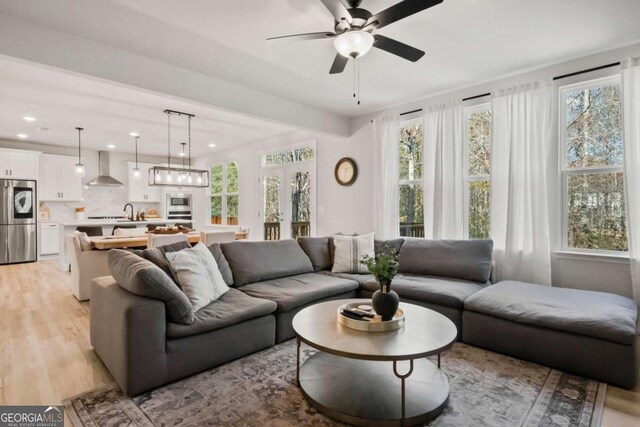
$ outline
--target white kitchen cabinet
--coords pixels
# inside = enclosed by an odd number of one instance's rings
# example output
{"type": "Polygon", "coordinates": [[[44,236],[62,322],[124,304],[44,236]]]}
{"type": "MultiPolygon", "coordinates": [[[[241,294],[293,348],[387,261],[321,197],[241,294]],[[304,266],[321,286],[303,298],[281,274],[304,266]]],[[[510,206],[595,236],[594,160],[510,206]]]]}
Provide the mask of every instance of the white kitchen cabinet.
{"type": "Polygon", "coordinates": [[[38,153],[36,152],[21,151],[17,150],[0,150],[0,178],[15,179],[24,179],[33,180],[37,179],[38,153]]]}
{"type": "Polygon", "coordinates": [[[75,157],[51,155],[41,155],[39,165],[39,200],[44,201],[80,201],[82,198],[82,178],[75,175],[75,165],[78,161],[75,157]]]}
{"type": "Polygon", "coordinates": [[[59,230],[58,223],[42,222],[40,225],[40,250],[39,252],[41,256],[48,255],[54,255],[59,253],[59,230]]]}
{"type": "Polygon", "coordinates": [[[128,162],[127,169],[128,167],[128,202],[144,202],[157,203],[161,202],[161,194],[160,187],[154,186],[150,186],[148,183],[148,169],[154,166],[153,164],[138,163],[138,167],[140,170],[141,175],[139,180],[134,179],[133,169],[135,168],[135,162],[128,162]]]}

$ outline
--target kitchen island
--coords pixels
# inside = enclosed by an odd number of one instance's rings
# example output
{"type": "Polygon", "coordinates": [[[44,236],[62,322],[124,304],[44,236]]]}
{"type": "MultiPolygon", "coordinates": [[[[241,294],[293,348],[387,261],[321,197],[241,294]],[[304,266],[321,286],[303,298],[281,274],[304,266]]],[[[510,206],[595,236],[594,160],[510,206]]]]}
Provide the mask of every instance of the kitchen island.
{"type": "Polygon", "coordinates": [[[183,224],[193,222],[186,220],[169,220],[162,218],[156,218],[143,221],[133,221],[121,219],[94,219],[70,221],[63,221],[59,222],[59,243],[58,266],[61,271],[69,271],[69,264],[67,257],[65,242],[65,236],[75,231],[77,227],[84,226],[98,226],[102,227],[103,235],[111,235],[114,226],[119,225],[134,225],[138,228],[142,228],[146,229],[147,225],[183,224]]]}

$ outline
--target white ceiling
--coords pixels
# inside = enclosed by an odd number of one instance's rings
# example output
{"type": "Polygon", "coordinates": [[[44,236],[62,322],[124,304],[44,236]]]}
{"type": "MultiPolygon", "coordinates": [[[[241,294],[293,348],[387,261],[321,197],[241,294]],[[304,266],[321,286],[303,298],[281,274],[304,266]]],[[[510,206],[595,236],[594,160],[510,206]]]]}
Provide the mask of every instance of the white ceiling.
{"type": "MultiPolygon", "coordinates": [[[[28,135],[27,141],[64,146],[77,146],[77,132],[74,127],[84,127],[82,147],[107,151],[109,143],[115,145],[114,151],[125,152],[134,152],[134,144],[130,132],[140,133],[139,150],[140,154],[167,155],[167,118],[163,111],[168,108],[197,115],[192,121],[192,156],[203,155],[259,140],[289,133],[296,129],[290,127],[252,118],[154,94],[43,67],[0,56],[0,139],[18,139],[17,134],[22,133],[28,135]],[[23,116],[31,116],[37,118],[35,122],[24,121],[23,116]],[[50,128],[47,132],[37,132],[38,127],[50,128]],[[216,144],[216,148],[209,148],[210,143],[216,144]]],[[[172,151],[174,155],[181,149],[180,142],[187,142],[187,119],[172,116],[172,151]]]]}
{"type": "MultiPolygon", "coordinates": [[[[640,0],[448,0],[428,10],[382,29],[380,33],[425,50],[428,54],[415,64],[376,49],[361,59],[361,106],[356,106],[351,96],[353,80],[350,66],[342,75],[327,74],[335,53],[331,40],[299,42],[265,42],[268,36],[332,30],[333,18],[319,0],[192,0],[183,3],[172,0],[25,0],[0,2],[0,13],[211,77],[345,117],[354,117],[441,92],[640,41],[640,0]]],[[[0,57],[0,138],[15,139],[18,133],[28,134],[28,141],[72,147],[77,144],[76,126],[84,126],[83,147],[105,150],[112,143],[116,151],[133,152],[133,142],[128,132],[141,133],[139,151],[143,154],[166,155],[166,108],[194,113],[192,156],[198,156],[293,132],[294,127],[256,118],[257,114],[236,114],[213,107],[5,57],[0,57]],[[22,119],[26,114],[38,119],[30,124],[22,119]],[[38,126],[51,129],[47,133],[36,132],[38,126]]],[[[172,151],[176,153],[186,137],[185,121],[174,119],[172,151]]],[[[374,13],[394,4],[397,0],[364,0],[362,6],[374,13]]]]}
{"type": "MultiPolygon", "coordinates": [[[[265,42],[266,37],[295,33],[333,30],[333,18],[319,0],[192,0],[185,2],[170,0],[105,0],[99,1],[73,0],[23,0],[0,2],[0,12],[95,41],[304,104],[351,117],[379,110],[384,107],[505,75],[640,41],[640,0],[445,0],[442,4],[384,28],[379,32],[428,52],[418,63],[411,63],[376,49],[361,59],[362,105],[355,106],[352,96],[352,76],[349,66],[341,76],[327,74],[335,53],[331,40],[299,42],[265,42]]],[[[362,6],[374,13],[391,5],[398,0],[364,0],[362,6]]]]}

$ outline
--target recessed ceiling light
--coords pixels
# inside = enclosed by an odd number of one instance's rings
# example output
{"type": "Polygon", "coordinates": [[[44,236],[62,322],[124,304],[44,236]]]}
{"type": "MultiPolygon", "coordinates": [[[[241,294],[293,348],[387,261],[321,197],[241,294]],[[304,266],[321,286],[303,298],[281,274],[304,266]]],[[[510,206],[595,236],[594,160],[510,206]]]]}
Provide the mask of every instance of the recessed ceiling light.
{"type": "Polygon", "coordinates": [[[30,116],[25,116],[22,118],[26,121],[30,122],[34,122],[36,119],[34,117],[30,116]]]}
{"type": "Polygon", "coordinates": [[[214,148],[216,147],[216,144],[212,143],[209,143],[209,147],[214,148]]]}
{"type": "Polygon", "coordinates": [[[130,132],[130,136],[134,137],[138,137],[139,135],[139,133],[135,132],[130,132]]]}
{"type": "Polygon", "coordinates": [[[110,149],[114,149],[115,147],[115,145],[113,144],[109,144],[106,146],[110,149]]]}
{"type": "Polygon", "coordinates": [[[185,153],[184,152],[180,152],[179,155],[180,157],[184,157],[185,155],[185,153]]]}
{"type": "Polygon", "coordinates": [[[16,135],[18,136],[17,137],[24,139],[28,137],[28,135],[21,133],[16,135]]]}

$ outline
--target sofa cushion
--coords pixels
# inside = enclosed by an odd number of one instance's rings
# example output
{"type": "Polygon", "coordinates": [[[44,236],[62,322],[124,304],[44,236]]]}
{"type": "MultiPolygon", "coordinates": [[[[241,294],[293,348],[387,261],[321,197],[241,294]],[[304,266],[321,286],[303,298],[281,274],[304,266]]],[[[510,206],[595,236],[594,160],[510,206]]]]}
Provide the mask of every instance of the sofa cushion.
{"type": "Polygon", "coordinates": [[[327,270],[331,269],[332,261],[329,249],[329,237],[299,237],[297,240],[300,246],[310,259],[313,265],[314,271],[327,270]]]}
{"type": "Polygon", "coordinates": [[[326,275],[355,281],[361,285],[369,281],[376,281],[373,275],[369,273],[362,274],[352,273],[334,273],[329,270],[317,271],[317,273],[326,275]]]}
{"type": "Polygon", "coordinates": [[[286,312],[301,306],[315,301],[355,290],[359,286],[357,282],[351,280],[315,273],[308,273],[289,277],[285,277],[246,285],[241,288],[242,292],[254,297],[266,299],[277,303],[277,313],[286,312]]]}
{"type": "MultiPolygon", "coordinates": [[[[454,308],[462,309],[464,301],[471,295],[483,289],[489,283],[481,284],[475,282],[456,279],[450,279],[438,277],[403,275],[398,275],[392,282],[391,289],[399,295],[401,300],[405,298],[417,301],[442,305],[454,308]]],[[[363,289],[372,292],[379,290],[380,286],[378,282],[374,280],[363,283],[363,289]]]]}
{"type": "Polygon", "coordinates": [[[220,246],[217,242],[207,247],[213,256],[217,264],[219,270],[226,284],[230,286],[233,285],[233,277],[231,269],[226,259],[223,254],[220,246]]]}
{"type": "Polygon", "coordinates": [[[148,249],[144,249],[141,256],[145,259],[153,263],[161,269],[179,286],[173,275],[173,273],[165,255],[166,253],[179,251],[185,249],[192,247],[187,241],[182,241],[171,244],[155,248],[148,249]]]}
{"type": "Polygon", "coordinates": [[[168,322],[167,327],[167,336],[174,338],[186,337],[219,329],[251,319],[267,315],[274,312],[277,306],[275,302],[251,297],[236,289],[230,289],[217,300],[198,311],[195,315],[195,321],[190,325],[186,325],[168,322]]]}
{"type": "Polygon", "coordinates": [[[484,283],[490,280],[492,261],[493,240],[443,240],[407,239],[400,249],[398,272],[417,275],[447,277],[484,283]]]}
{"type": "Polygon", "coordinates": [[[637,314],[636,302],[622,296],[606,293],[555,287],[512,281],[503,281],[487,288],[469,297],[464,304],[465,310],[472,311],[518,323],[533,325],[598,338],[629,345],[633,345],[635,341],[637,314]]]}
{"type": "Polygon", "coordinates": [[[386,249],[394,250],[396,254],[398,254],[405,240],[404,238],[397,238],[399,239],[383,240],[375,240],[374,243],[375,253],[376,255],[380,253],[386,249]]]}
{"type": "Polygon", "coordinates": [[[190,301],[167,274],[154,264],[136,255],[124,250],[112,249],[107,254],[107,260],[110,273],[121,287],[134,294],[163,301],[166,308],[168,321],[181,324],[191,324],[195,320],[193,307],[190,301]]]}
{"type": "Polygon", "coordinates": [[[250,283],[298,274],[313,272],[313,267],[311,261],[296,241],[288,239],[279,241],[260,241],[256,242],[238,241],[220,244],[222,251],[230,266],[233,276],[235,286],[242,286],[250,283]]]}

